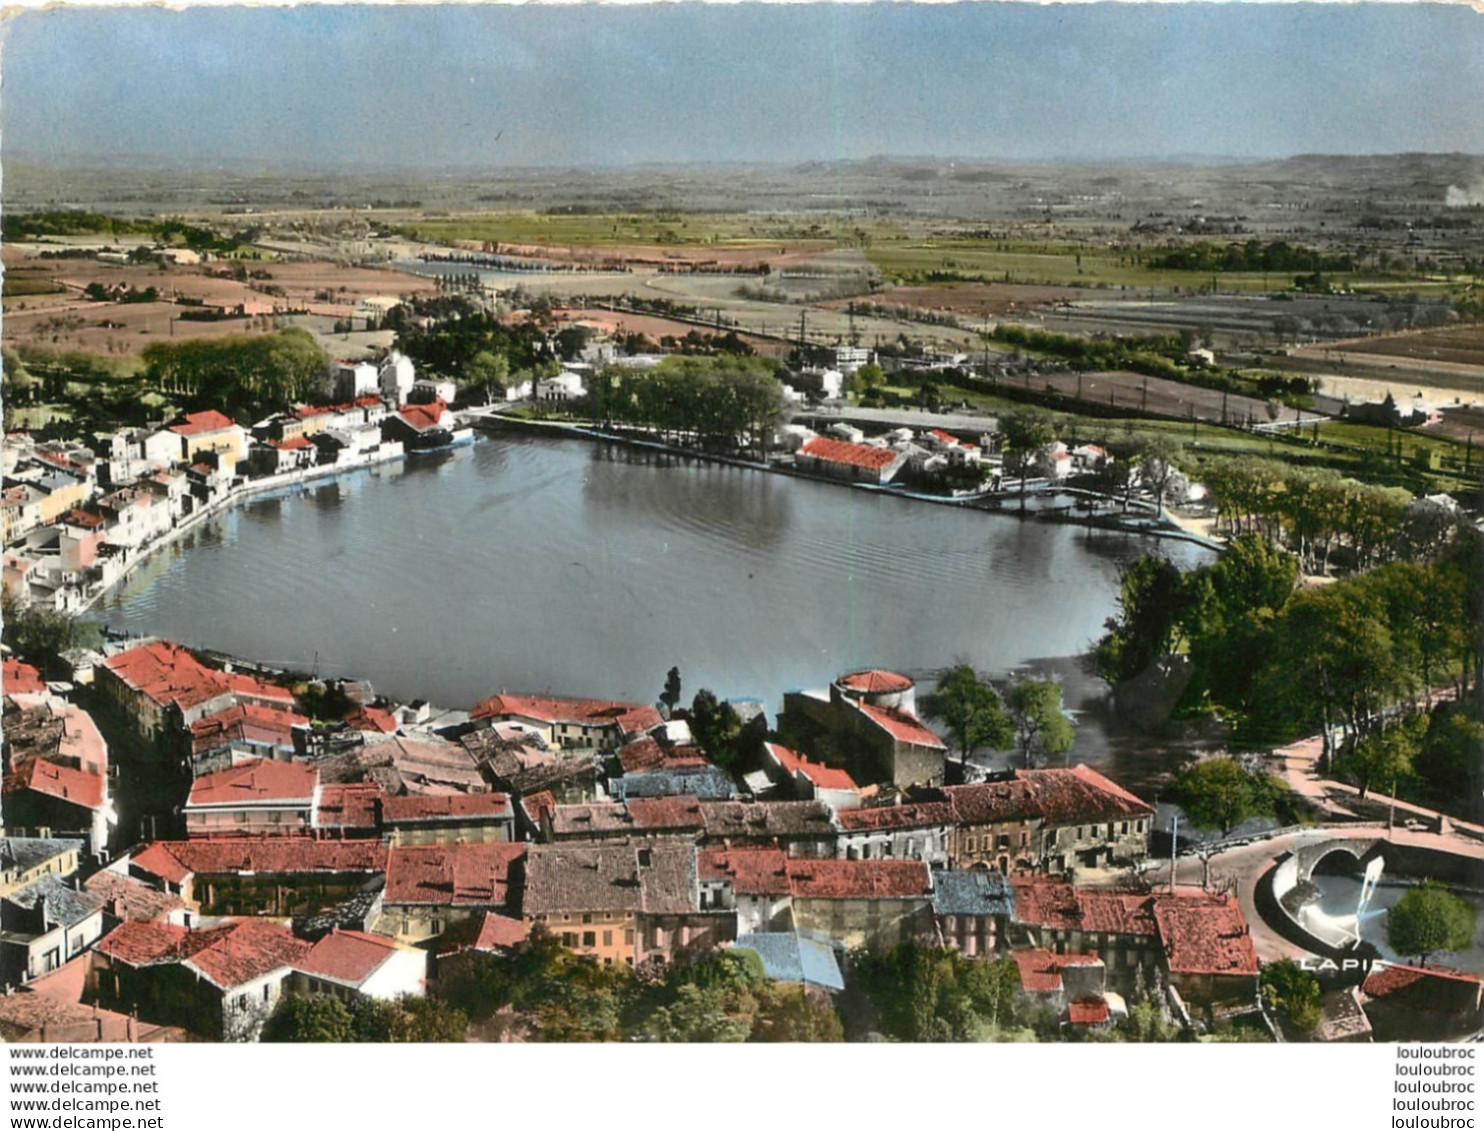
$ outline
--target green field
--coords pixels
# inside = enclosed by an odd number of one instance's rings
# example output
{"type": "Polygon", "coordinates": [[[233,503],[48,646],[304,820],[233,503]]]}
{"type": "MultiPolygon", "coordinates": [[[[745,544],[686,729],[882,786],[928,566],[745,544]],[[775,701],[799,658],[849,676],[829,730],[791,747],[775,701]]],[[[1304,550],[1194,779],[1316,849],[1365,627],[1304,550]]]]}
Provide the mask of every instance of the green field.
{"type": "MultiPolygon", "coordinates": [[[[1118,250],[1071,243],[1034,243],[946,237],[926,239],[884,238],[875,237],[865,252],[887,281],[907,284],[930,283],[946,276],[945,281],[989,281],[1031,285],[1056,285],[1076,287],[1118,287],[1193,292],[1209,286],[1214,276],[1221,292],[1264,293],[1288,289],[1293,284],[1293,274],[1277,272],[1206,272],[1150,268],[1140,264],[1141,249],[1118,250]]],[[[1420,293],[1449,293],[1464,283],[1445,280],[1403,280],[1369,277],[1361,273],[1325,275],[1335,288],[1414,291],[1420,293]]]]}
{"type": "Polygon", "coordinates": [[[547,214],[526,211],[473,214],[421,219],[401,225],[398,230],[412,238],[434,243],[495,242],[580,247],[607,247],[638,244],[684,247],[729,247],[742,248],[795,245],[789,250],[824,250],[833,243],[860,239],[848,225],[832,220],[795,217],[757,217],[744,215],[651,213],[547,214]]]}

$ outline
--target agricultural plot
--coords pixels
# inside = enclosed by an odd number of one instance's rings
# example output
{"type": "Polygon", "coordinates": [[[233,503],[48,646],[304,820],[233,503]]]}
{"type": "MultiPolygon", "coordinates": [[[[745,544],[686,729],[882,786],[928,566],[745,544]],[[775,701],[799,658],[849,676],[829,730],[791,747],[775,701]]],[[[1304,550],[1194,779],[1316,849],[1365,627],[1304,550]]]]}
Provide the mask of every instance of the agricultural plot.
{"type": "Polygon", "coordinates": [[[1141,415],[1194,419],[1202,422],[1240,425],[1321,420],[1319,416],[1279,404],[1241,395],[1224,393],[1164,379],[1128,372],[1113,372],[1043,374],[999,381],[1002,386],[1048,393],[1097,405],[1136,411],[1141,415]]]}

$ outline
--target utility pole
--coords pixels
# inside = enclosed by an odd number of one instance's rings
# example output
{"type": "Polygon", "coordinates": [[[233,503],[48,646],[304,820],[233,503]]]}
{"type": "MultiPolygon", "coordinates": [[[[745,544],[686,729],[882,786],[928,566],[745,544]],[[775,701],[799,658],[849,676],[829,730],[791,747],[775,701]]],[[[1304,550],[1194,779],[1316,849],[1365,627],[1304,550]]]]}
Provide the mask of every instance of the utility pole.
{"type": "Polygon", "coordinates": [[[1174,893],[1176,886],[1176,876],[1178,841],[1178,813],[1171,816],[1171,835],[1172,839],[1171,852],[1170,891],[1174,893]]]}

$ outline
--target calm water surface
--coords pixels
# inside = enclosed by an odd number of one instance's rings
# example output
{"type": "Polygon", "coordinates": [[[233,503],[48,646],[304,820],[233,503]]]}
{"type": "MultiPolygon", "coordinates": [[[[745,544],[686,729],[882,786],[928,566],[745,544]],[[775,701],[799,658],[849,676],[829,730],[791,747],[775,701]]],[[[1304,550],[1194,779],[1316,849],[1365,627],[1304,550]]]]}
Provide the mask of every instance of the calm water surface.
{"type": "MultiPolygon", "coordinates": [[[[366,677],[384,694],[465,708],[496,690],[552,691],[654,700],[671,665],[680,666],[687,699],[698,687],[765,700],[771,715],[785,689],[826,686],[833,675],[856,666],[882,666],[921,677],[961,658],[990,673],[1085,651],[1114,609],[1119,565],[1155,548],[1187,568],[1211,557],[1198,547],[917,503],[788,478],[571,441],[509,435],[253,500],[224,514],[145,564],[98,611],[106,623],[291,668],[366,677]]],[[[1073,705],[1106,689],[1066,660],[1044,665],[1062,673],[1073,705]]],[[[1107,741],[1092,719],[1076,755],[1095,759],[1107,741]]]]}

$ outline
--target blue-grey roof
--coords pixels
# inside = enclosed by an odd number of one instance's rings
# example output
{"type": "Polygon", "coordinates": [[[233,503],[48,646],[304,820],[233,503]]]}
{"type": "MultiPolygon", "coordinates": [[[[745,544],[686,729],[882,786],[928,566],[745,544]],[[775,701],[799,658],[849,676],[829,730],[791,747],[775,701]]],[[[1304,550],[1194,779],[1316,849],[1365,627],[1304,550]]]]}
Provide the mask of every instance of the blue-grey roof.
{"type": "Polygon", "coordinates": [[[1008,915],[1013,913],[1014,903],[1013,890],[1004,874],[993,871],[954,871],[936,870],[932,873],[934,909],[936,914],[969,916],[1008,915]]]}
{"type": "Polygon", "coordinates": [[[70,851],[81,852],[85,843],[79,839],[16,837],[0,837],[0,864],[7,868],[15,868],[24,872],[70,851]]]}
{"type": "Polygon", "coordinates": [[[41,905],[45,929],[60,925],[70,928],[100,909],[105,902],[103,898],[87,891],[76,891],[57,875],[49,873],[36,881],[4,897],[7,901],[31,911],[41,905]]]}
{"type": "Polygon", "coordinates": [[[725,800],[731,798],[735,790],[735,785],[730,775],[718,767],[708,766],[692,769],[658,770],[626,774],[611,781],[609,787],[611,795],[617,800],[686,795],[693,795],[702,800],[725,800]]]}
{"type": "Polygon", "coordinates": [[[766,975],[770,980],[809,984],[833,990],[843,990],[844,982],[833,948],[829,943],[790,932],[740,934],[735,944],[739,948],[750,949],[759,955],[766,975]]]}

